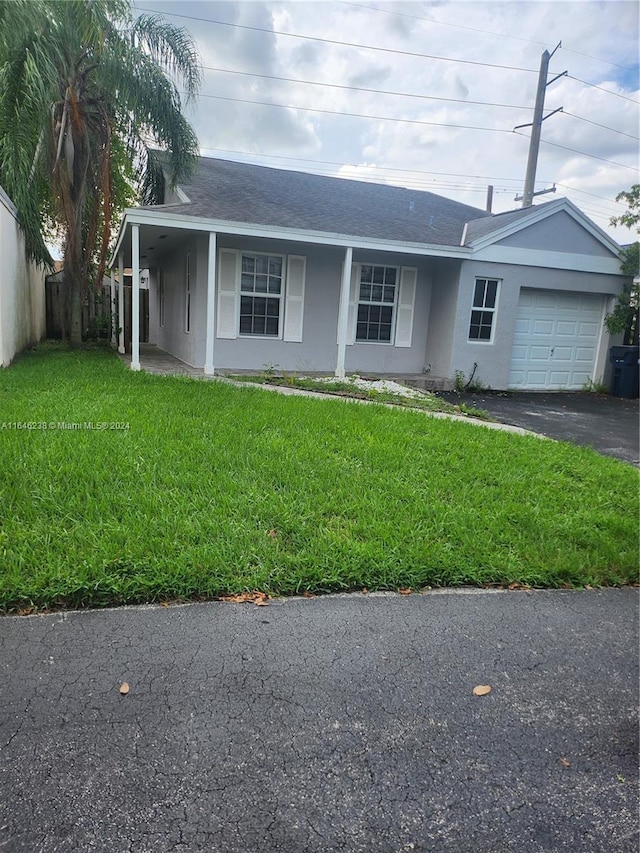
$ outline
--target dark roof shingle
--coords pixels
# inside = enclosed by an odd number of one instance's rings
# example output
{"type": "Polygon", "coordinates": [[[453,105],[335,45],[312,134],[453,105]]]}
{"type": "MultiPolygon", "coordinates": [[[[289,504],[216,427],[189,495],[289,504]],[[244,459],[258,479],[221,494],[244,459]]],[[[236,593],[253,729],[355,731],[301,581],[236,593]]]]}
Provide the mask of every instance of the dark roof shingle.
{"type": "Polygon", "coordinates": [[[460,246],[465,223],[491,216],[484,211],[429,192],[293,171],[213,158],[200,158],[197,170],[191,181],[180,185],[191,202],[166,206],[174,213],[204,218],[315,231],[384,240],[452,246],[460,246]]]}

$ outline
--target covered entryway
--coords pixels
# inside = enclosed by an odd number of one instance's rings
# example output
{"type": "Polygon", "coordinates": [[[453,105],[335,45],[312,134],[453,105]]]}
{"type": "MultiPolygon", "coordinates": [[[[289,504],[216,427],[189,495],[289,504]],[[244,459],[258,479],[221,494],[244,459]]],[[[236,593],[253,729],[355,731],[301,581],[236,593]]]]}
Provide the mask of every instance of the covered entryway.
{"type": "Polygon", "coordinates": [[[604,297],[600,295],[522,288],[517,311],[509,384],[509,388],[536,390],[580,390],[593,378],[604,316],[604,297]]]}

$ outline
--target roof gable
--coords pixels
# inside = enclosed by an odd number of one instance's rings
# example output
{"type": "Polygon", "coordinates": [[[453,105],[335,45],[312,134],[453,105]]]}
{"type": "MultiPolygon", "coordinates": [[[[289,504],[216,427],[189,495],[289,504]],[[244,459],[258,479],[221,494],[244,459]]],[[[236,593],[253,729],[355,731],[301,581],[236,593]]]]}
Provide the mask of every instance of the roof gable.
{"type": "Polygon", "coordinates": [[[545,204],[493,216],[489,219],[485,218],[468,223],[463,239],[463,244],[476,250],[495,245],[544,251],[551,251],[607,257],[620,257],[620,246],[567,199],[561,198],[545,204]]]}
{"type": "Polygon", "coordinates": [[[611,249],[574,219],[565,210],[561,210],[540,221],[536,222],[520,230],[505,237],[496,244],[500,246],[510,246],[519,248],[582,254],[603,257],[611,257],[612,253],[611,249]]]}

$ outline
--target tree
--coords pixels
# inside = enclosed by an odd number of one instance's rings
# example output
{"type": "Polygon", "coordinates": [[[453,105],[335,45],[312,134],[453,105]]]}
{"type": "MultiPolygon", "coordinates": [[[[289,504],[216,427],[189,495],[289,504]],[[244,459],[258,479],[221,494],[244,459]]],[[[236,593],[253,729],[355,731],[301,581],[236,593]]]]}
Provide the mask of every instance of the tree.
{"type": "MultiPolygon", "coordinates": [[[[624,344],[637,345],[640,341],[640,243],[636,241],[623,249],[623,259],[621,270],[629,279],[618,297],[613,311],[605,317],[605,324],[608,331],[613,334],[624,334],[624,344]]],[[[635,184],[630,190],[619,193],[616,198],[616,202],[625,201],[629,209],[619,216],[611,218],[610,223],[613,226],[623,225],[631,229],[640,225],[640,184],[635,184]]]]}
{"type": "Polygon", "coordinates": [[[69,298],[69,338],[74,345],[81,342],[81,302],[103,279],[115,208],[122,205],[133,187],[146,204],[161,200],[164,180],[158,149],[163,149],[162,157],[173,185],[190,174],[198,151],[196,135],[183,114],[178,84],[191,99],[199,89],[200,77],[197,54],[189,34],[153,15],[134,18],[128,0],[0,0],[0,183],[15,202],[30,256],[41,264],[52,263],[45,236],[56,232],[62,237],[66,288],[69,298]]]}

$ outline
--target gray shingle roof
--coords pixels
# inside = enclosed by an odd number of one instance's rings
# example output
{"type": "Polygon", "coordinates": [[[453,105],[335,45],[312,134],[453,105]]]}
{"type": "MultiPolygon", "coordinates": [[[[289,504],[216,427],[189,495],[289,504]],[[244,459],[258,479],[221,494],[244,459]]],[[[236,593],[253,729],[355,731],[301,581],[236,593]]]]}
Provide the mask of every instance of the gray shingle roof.
{"type": "Polygon", "coordinates": [[[490,216],[483,211],[429,192],[286,170],[213,158],[200,158],[197,170],[190,183],[180,184],[191,203],[166,205],[163,209],[176,214],[229,221],[317,231],[358,237],[459,247],[466,222],[490,216]]]}

